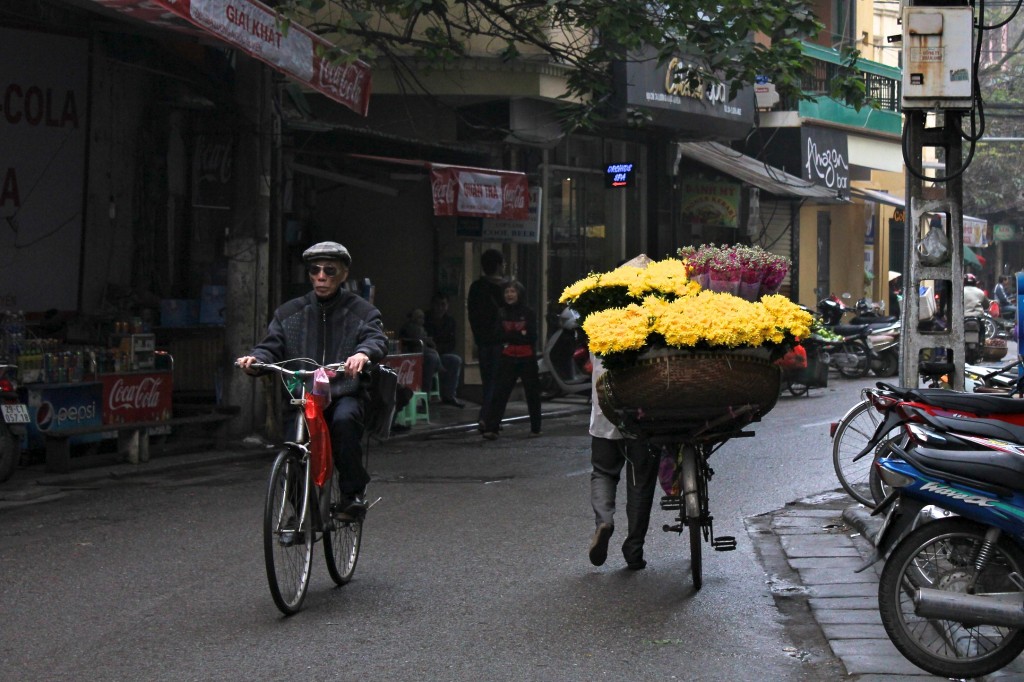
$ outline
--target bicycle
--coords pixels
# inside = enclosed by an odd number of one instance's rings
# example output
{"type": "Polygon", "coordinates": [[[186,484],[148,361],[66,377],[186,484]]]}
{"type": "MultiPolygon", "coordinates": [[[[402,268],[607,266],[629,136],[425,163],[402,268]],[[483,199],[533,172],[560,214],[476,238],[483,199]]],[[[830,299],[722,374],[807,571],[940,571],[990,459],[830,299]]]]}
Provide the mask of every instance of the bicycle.
{"type": "MultiPolygon", "coordinates": [[[[274,460],[269,477],[263,516],[263,540],[265,565],[271,594],[278,609],[286,615],[292,615],[300,609],[308,589],[312,566],[313,545],[322,539],[328,572],[338,587],[347,584],[352,578],[360,552],[364,513],[350,519],[331,507],[331,500],[341,499],[338,476],[332,472],[329,484],[318,490],[313,479],[309,433],[304,411],[307,400],[305,381],[319,368],[329,371],[343,371],[344,363],[321,365],[309,359],[297,359],[276,363],[253,363],[252,368],[278,372],[290,397],[289,403],[298,408],[295,424],[294,441],[284,442],[284,448],[274,460]],[[282,366],[290,362],[301,362],[314,365],[314,369],[291,370],[282,366]]],[[[379,499],[366,508],[372,507],[379,499]]]]}
{"type": "Polygon", "coordinates": [[[634,434],[650,445],[662,445],[675,455],[677,468],[674,478],[678,483],[678,492],[663,496],[659,502],[662,510],[679,512],[674,524],[664,524],[662,531],[682,534],[684,527],[689,532],[691,578],[695,590],[701,590],[703,569],[702,546],[705,541],[716,551],[729,551],[737,549],[735,536],[715,536],[713,529],[713,516],[710,512],[708,485],[714,474],[708,460],[729,439],[740,437],[754,437],[754,432],[742,430],[760,417],[758,405],[737,406],[724,416],[700,415],[698,410],[693,411],[693,420],[689,422],[682,421],[673,413],[671,422],[659,421],[658,410],[644,410],[642,419],[636,410],[616,410],[625,431],[634,434]]]}

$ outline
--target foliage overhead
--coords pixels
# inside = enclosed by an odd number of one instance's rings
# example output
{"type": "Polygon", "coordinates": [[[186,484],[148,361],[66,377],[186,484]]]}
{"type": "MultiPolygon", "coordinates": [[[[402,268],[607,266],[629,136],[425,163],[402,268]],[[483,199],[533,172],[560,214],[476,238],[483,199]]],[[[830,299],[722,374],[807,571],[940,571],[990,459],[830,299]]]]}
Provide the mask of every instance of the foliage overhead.
{"type": "MultiPolygon", "coordinates": [[[[1020,142],[978,144],[973,158],[964,175],[964,212],[974,215],[1002,214],[1008,218],[1024,215],[1024,160],[1020,142]]],[[[1024,59],[1021,55],[1024,48],[1024,29],[1016,22],[1009,24],[1010,38],[1003,49],[989,53],[978,74],[983,104],[984,137],[1024,138],[1024,59]]],[[[993,25],[1002,22],[1007,15],[1006,8],[986,14],[985,25],[993,25]]]]}
{"type": "MultiPolygon", "coordinates": [[[[691,75],[691,83],[719,79],[730,86],[732,94],[762,75],[773,82],[782,97],[805,97],[800,82],[810,71],[811,61],[800,51],[800,41],[815,36],[821,28],[806,0],[720,0],[716,5],[697,0],[672,0],[661,4],[635,0],[280,0],[275,4],[285,26],[296,22],[329,39],[345,51],[341,59],[360,58],[372,63],[390,62],[412,90],[424,92],[410,58],[439,69],[479,52],[481,44],[495,58],[561,64],[568,67],[566,101],[575,104],[568,125],[587,125],[600,120],[615,87],[609,77],[609,63],[626,60],[643,49],[653,48],[662,62],[674,56],[688,56],[703,73],[691,75]],[[771,39],[758,41],[753,36],[771,39]]],[[[859,108],[866,102],[864,83],[854,73],[857,51],[846,52],[844,75],[830,82],[830,96],[859,108]]]]}

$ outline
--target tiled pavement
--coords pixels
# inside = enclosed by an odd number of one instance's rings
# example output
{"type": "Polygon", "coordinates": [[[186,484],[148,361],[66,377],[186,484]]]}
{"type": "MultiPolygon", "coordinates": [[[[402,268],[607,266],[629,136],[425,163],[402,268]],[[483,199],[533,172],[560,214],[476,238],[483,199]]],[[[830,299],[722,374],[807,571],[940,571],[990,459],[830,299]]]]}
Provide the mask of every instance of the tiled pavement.
{"type": "MultiPolygon", "coordinates": [[[[892,644],[882,626],[877,605],[878,578],[883,564],[879,563],[860,573],[854,572],[871,552],[870,538],[876,532],[881,519],[870,517],[868,510],[852,502],[844,493],[827,493],[792,503],[777,511],[747,519],[748,532],[760,557],[780,611],[796,622],[809,615],[819,627],[822,641],[843,664],[850,680],[862,682],[888,682],[934,680],[944,679],[930,675],[907,661],[892,644]]],[[[1019,659],[1010,666],[983,679],[1003,682],[1024,682],[1024,659],[1019,659]]]]}

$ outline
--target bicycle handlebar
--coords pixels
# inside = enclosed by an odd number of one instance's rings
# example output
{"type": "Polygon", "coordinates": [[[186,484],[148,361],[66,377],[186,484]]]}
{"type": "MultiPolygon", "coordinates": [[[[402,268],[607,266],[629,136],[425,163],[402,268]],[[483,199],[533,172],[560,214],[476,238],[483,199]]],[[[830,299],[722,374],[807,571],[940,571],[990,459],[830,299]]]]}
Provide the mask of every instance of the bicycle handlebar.
{"type": "MultiPolygon", "coordinates": [[[[273,363],[253,362],[249,367],[253,369],[273,371],[285,376],[291,376],[299,378],[305,378],[313,376],[316,370],[321,368],[330,371],[340,372],[344,371],[345,366],[344,362],[321,365],[309,359],[299,358],[291,361],[300,361],[316,365],[316,369],[290,369],[283,367],[281,363],[273,363]]],[[[239,367],[239,363],[236,361],[234,366],[239,367]]]]}

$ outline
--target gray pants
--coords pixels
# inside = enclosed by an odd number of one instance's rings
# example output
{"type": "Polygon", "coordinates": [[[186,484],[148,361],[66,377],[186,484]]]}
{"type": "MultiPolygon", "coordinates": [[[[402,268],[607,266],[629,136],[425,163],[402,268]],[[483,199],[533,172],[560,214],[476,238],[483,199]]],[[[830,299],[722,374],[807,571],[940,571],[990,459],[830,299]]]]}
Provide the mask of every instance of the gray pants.
{"type": "Polygon", "coordinates": [[[622,549],[626,562],[633,562],[642,559],[644,542],[649,525],[659,462],[655,452],[638,440],[612,440],[592,436],[592,452],[591,499],[597,525],[604,523],[614,525],[613,519],[617,486],[624,467],[626,472],[626,511],[628,530],[622,549]]]}

